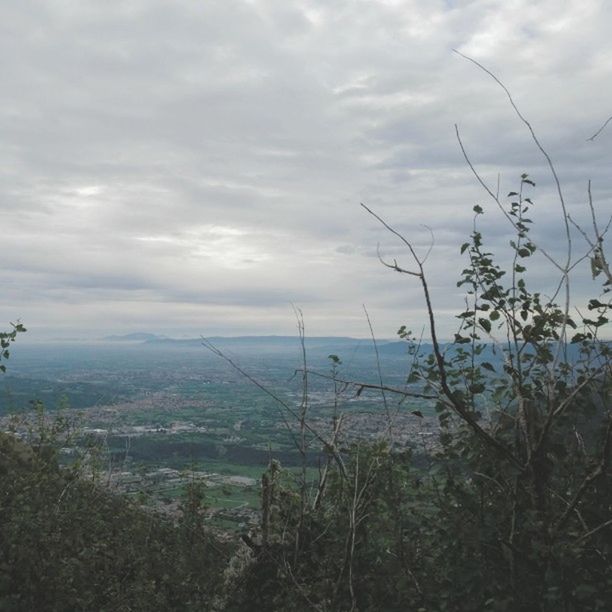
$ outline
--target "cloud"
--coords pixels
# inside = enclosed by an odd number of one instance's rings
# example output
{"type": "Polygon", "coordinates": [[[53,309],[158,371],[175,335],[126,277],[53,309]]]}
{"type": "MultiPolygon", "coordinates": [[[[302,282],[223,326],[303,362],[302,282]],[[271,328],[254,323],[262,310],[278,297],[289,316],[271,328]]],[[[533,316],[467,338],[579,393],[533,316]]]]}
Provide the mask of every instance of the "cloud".
{"type": "MultiPolygon", "coordinates": [[[[557,201],[548,168],[498,86],[480,70],[451,52],[454,47],[484,63],[505,81],[556,162],[572,215],[586,219],[586,185],[589,178],[602,214],[609,206],[612,184],[609,173],[611,129],[586,142],[612,112],[612,9],[607,2],[454,1],[228,0],[201,3],[130,0],[123,2],[6,0],[0,25],[0,130],[0,210],[3,240],[0,320],[20,317],[44,335],[59,329],[91,334],[131,330],[140,314],[139,330],[215,333],[293,333],[291,302],[301,303],[312,333],[369,334],[360,306],[366,302],[381,335],[390,335],[403,322],[417,329],[422,300],[417,286],[379,266],[376,244],[393,257],[403,257],[401,246],[358,206],[364,200],[425,249],[430,236],[419,227],[427,223],[436,237],[428,268],[445,335],[451,333],[455,320],[444,314],[463,304],[454,282],[463,265],[457,249],[471,229],[473,204],[485,205],[484,231],[500,254],[509,237],[508,226],[467,169],[454,134],[456,122],[473,163],[488,183],[508,193],[524,170],[536,180],[534,216],[537,242],[557,254],[562,247],[557,201]]],[[[544,260],[537,259],[534,276],[552,278],[544,260]]],[[[591,292],[586,271],[576,288],[591,292]]]]}

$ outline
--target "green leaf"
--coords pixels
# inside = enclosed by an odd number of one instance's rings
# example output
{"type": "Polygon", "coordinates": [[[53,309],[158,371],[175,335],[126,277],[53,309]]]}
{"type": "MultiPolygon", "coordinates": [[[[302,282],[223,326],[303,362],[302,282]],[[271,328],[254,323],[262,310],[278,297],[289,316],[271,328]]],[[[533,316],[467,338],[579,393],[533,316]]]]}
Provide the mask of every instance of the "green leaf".
{"type": "Polygon", "coordinates": [[[407,378],[407,384],[410,384],[418,382],[419,378],[419,376],[417,372],[416,371],[412,371],[407,378]]]}
{"type": "Polygon", "coordinates": [[[596,299],[591,299],[588,305],[588,309],[591,310],[598,308],[608,307],[608,305],[603,303],[596,299]]]}
{"type": "Polygon", "coordinates": [[[479,318],[478,321],[480,325],[487,333],[491,331],[491,322],[487,319],[483,318],[479,318]]]}

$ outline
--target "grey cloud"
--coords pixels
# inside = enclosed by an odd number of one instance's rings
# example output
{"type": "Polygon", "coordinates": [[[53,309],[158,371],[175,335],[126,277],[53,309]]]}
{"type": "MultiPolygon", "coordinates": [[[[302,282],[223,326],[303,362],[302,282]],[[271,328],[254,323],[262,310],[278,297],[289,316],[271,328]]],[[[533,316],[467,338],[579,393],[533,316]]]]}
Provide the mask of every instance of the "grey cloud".
{"type": "MultiPolygon", "coordinates": [[[[0,29],[0,130],[0,203],[5,253],[0,270],[0,283],[12,289],[0,299],[0,318],[30,317],[35,326],[87,328],[107,306],[104,325],[138,320],[138,309],[147,301],[146,325],[197,332],[199,319],[223,333],[294,328],[288,301],[300,301],[319,332],[368,334],[351,309],[367,300],[387,333],[395,331],[397,313],[416,313],[421,304],[418,288],[386,273],[375,257],[377,242],[388,256],[403,256],[401,246],[358,207],[363,200],[425,249],[428,244],[418,225],[431,225],[437,242],[427,266],[442,311],[462,303],[454,282],[462,264],[457,248],[471,230],[473,204],[485,204],[483,231],[500,254],[509,237],[508,227],[466,167],[455,138],[453,123],[458,123],[471,160],[492,186],[501,172],[502,193],[515,189],[516,180],[524,170],[537,180],[534,215],[538,243],[556,253],[562,233],[547,165],[493,80],[451,51],[454,46],[489,65],[509,86],[558,165],[570,209],[577,219],[586,219],[585,188],[589,178],[603,214],[612,191],[609,169],[610,130],[591,143],[584,142],[612,111],[611,7],[601,2],[490,2],[302,0],[193,1],[131,0],[119,3],[7,0],[0,29]]],[[[546,279],[545,264],[538,258],[535,273],[546,279]]],[[[448,316],[445,334],[455,324],[448,316]]]]}

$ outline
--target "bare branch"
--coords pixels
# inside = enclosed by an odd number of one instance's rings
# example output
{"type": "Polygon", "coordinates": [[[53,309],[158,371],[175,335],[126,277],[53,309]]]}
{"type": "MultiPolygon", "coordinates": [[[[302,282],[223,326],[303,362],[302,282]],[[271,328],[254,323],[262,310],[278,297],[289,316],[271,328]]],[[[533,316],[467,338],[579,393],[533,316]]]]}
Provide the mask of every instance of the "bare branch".
{"type": "Polygon", "coordinates": [[[395,259],[394,259],[392,264],[384,260],[380,253],[380,246],[378,243],[377,248],[377,256],[381,264],[385,266],[398,272],[407,274],[415,276],[420,276],[418,272],[411,271],[400,267],[395,259]]]}
{"type": "MultiPolygon", "coordinates": [[[[316,494],[313,503],[313,509],[316,510],[320,505],[326,485],[329,470],[330,460],[328,455],[327,461],[319,480],[316,494]]],[[[334,426],[331,439],[326,449],[335,449],[337,444],[338,439],[342,425],[344,415],[341,414],[334,422],[334,426]]]]}
{"type": "MultiPolygon", "coordinates": [[[[371,215],[375,218],[389,231],[400,239],[405,245],[409,250],[420,269],[420,273],[410,272],[406,272],[416,276],[422,276],[422,262],[417,256],[411,243],[399,232],[386,223],[380,216],[375,213],[367,206],[363,203],[360,205],[371,215]]],[[[398,264],[395,264],[396,269],[398,264]]]]}
{"type": "Polygon", "coordinates": [[[431,240],[428,250],[423,258],[422,263],[424,264],[427,260],[432,251],[434,246],[435,246],[435,237],[433,231],[430,226],[429,226],[425,224],[421,224],[421,226],[428,230],[430,234],[431,240]]]}
{"type": "Polygon", "coordinates": [[[413,392],[385,385],[358,382],[339,378],[311,370],[310,375],[315,376],[329,380],[334,380],[347,387],[352,386],[362,390],[369,389],[379,391],[384,391],[408,397],[412,397],[416,398],[434,400],[438,399],[438,396],[413,392]]]}
{"type": "Polygon", "coordinates": [[[496,75],[477,61],[453,48],[454,52],[475,65],[491,77],[505,92],[512,107],[519,118],[528,129],[535,144],[546,160],[554,180],[562,209],[565,227],[566,237],[568,248],[568,256],[566,269],[571,260],[571,236],[568,223],[566,206],[560,182],[554,165],[551,158],[540,142],[530,122],[523,115],[515,103],[509,90],[496,75]]]}
{"type": "MultiPolygon", "coordinates": [[[[294,418],[299,422],[300,418],[300,414],[281,398],[252,376],[219,349],[207,338],[201,336],[202,345],[214,354],[226,361],[228,364],[272,399],[283,408],[294,418]]],[[[331,452],[343,475],[346,477],[346,472],[343,460],[336,449],[330,449],[327,441],[305,420],[304,428],[310,432],[323,446],[331,452]]],[[[286,427],[291,431],[291,429],[285,417],[281,412],[282,417],[286,427]]],[[[294,443],[300,443],[294,440],[294,443]]]]}
{"type": "Polygon", "coordinates": [[[612,215],[603,231],[600,231],[594,208],[591,187],[591,182],[589,179],[587,188],[588,194],[588,204],[591,215],[594,235],[594,239],[591,239],[584,229],[572,218],[568,214],[568,219],[573,226],[578,230],[588,244],[590,248],[588,252],[576,262],[572,265],[570,269],[574,267],[578,263],[592,254],[591,258],[594,277],[602,271],[607,278],[606,285],[612,285],[612,273],[603,248],[603,240],[610,227],[612,220],[612,215]]]}
{"type": "Polygon", "coordinates": [[[370,332],[373,345],[375,351],[377,371],[379,380],[382,399],[387,419],[387,431],[392,447],[393,445],[393,419],[390,412],[384,388],[383,381],[382,372],[379,353],[375,335],[369,314],[365,304],[362,304],[370,332]]]}
{"type": "MultiPolygon", "coordinates": [[[[476,169],[468,155],[460,135],[458,125],[455,123],[455,130],[457,139],[465,161],[477,180],[483,188],[494,201],[506,219],[518,233],[519,229],[515,222],[505,209],[499,197],[489,187],[476,169]]],[[[538,251],[542,253],[546,259],[560,271],[563,272],[563,267],[544,249],[538,245],[532,240],[531,242],[536,245],[538,251]]]]}
{"type": "MultiPolygon", "coordinates": [[[[509,90],[495,74],[474,59],[454,49],[455,53],[472,63],[487,74],[502,88],[517,116],[527,128],[535,145],[547,162],[555,184],[562,212],[567,250],[566,261],[564,266],[555,265],[561,272],[562,278],[561,282],[565,287],[565,302],[564,307],[565,319],[561,327],[557,348],[551,370],[553,372],[559,362],[567,336],[567,320],[570,308],[570,281],[569,272],[572,260],[572,240],[567,209],[560,181],[554,164],[550,156],[539,140],[531,124],[519,110],[509,90]]],[[[552,262],[553,258],[547,257],[552,262]]]]}
{"type": "Polygon", "coordinates": [[[585,477],[568,506],[556,523],[553,530],[557,532],[565,523],[580,501],[590,484],[597,478],[603,474],[610,459],[611,448],[612,444],[612,418],[610,418],[606,429],[603,447],[600,460],[594,469],[585,477]]]}
{"type": "Polygon", "coordinates": [[[575,543],[577,544],[582,542],[594,535],[606,527],[612,525],[612,519],[607,520],[609,521],[605,521],[605,522],[590,530],[577,539],[575,543]]]}
{"type": "Polygon", "coordinates": [[[522,470],[524,466],[520,460],[501,442],[484,430],[470,411],[470,407],[466,405],[448,385],[446,367],[442,350],[438,338],[435,317],[428,284],[424,272],[422,262],[416,254],[410,242],[400,233],[394,229],[379,216],[362,203],[361,206],[407,246],[419,270],[418,277],[420,281],[424,296],[434,354],[439,375],[441,391],[448,401],[453,410],[472,430],[475,434],[489,446],[495,449],[522,470]]]}
{"type": "Polygon", "coordinates": [[[603,124],[591,137],[586,139],[587,142],[595,140],[612,120],[612,116],[610,116],[603,124]]]}

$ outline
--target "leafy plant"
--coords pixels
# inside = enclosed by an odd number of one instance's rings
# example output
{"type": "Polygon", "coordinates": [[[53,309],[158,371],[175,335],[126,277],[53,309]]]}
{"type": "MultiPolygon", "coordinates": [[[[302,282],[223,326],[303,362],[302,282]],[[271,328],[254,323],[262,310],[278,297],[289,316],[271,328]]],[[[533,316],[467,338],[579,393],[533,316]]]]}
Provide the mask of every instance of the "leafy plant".
{"type": "Polygon", "coordinates": [[[202,493],[197,484],[188,488],[178,522],[141,507],[138,502],[115,494],[91,475],[86,467],[87,454],[67,466],[60,466],[58,452],[76,432],[70,432],[70,425],[64,417],[46,418],[41,405],[24,441],[8,433],[0,433],[0,604],[1,610],[192,610],[213,609],[221,584],[222,575],[228,555],[228,546],[215,538],[203,525],[202,493]]]}
{"type": "Polygon", "coordinates": [[[6,372],[6,366],[1,362],[8,359],[10,355],[10,346],[15,340],[18,334],[21,333],[26,332],[26,328],[19,322],[15,323],[11,323],[12,330],[8,332],[0,332],[0,372],[6,372]]]}
{"type": "Polygon", "coordinates": [[[532,236],[535,181],[524,173],[506,201],[487,185],[470,161],[457,128],[457,138],[467,164],[512,229],[508,267],[501,266],[478,226],[486,208],[475,205],[473,232],[459,250],[468,259],[457,285],[465,290],[465,309],[458,315],[459,327],[451,343],[441,342],[425,267],[426,257],[420,257],[410,241],[364,204],[363,208],[404,244],[413,264],[408,266],[380,259],[386,267],[417,280],[423,291],[431,348],[415,342],[405,325],[397,334],[409,342],[411,363],[405,389],[339,380],[339,358],[330,355],[335,398],[339,386],[410,397],[434,399],[440,426],[440,447],[427,468],[412,467],[410,457],[383,444],[362,444],[342,449],[341,416],[335,399],[331,434],[322,446],[329,458],[309,497],[276,467],[264,478],[262,531],[246,539],[252,553],[243,570],[243,590],[233,591],[233,609],[399,610],[500,611],[607,610],[612,599],[612,435],[610,342],[599,337],[608,323],[610,274],[604,247],[605,230],[599,229],[589,183],[588,192],[593,231],[590,235],[570,217],[555,166],[502,82],[474,61],[500,85],[548,164],[558,195],[566,249],[560,257],[548,252],[532,236]],[[589,260],[594,281],[605,280],[584,310],[572,301],[571,280],[589,260]],[[540,254],[558,275],[558,286],[551,297],[530,286],[529,263],[540,254]],[[586,251],[575,257],[571,232],[577,229],[587,243],[586,251]]]}

